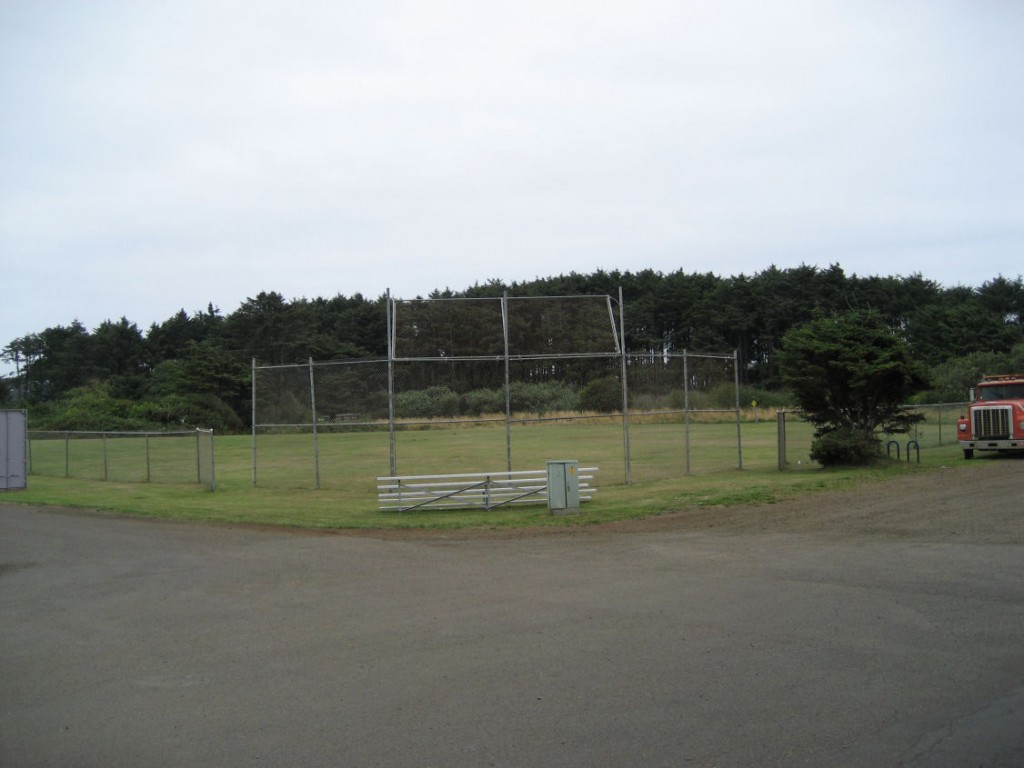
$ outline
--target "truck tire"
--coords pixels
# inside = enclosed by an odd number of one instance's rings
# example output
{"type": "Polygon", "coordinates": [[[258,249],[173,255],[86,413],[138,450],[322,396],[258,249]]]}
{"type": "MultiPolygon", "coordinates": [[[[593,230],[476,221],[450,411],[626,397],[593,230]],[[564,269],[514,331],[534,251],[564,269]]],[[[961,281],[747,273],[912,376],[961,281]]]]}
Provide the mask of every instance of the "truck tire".
{"type": "Polygon", "coordinates": [[[969,460],[973,458],[974,454],[973,449],[964,449],[963,452],[965,460],[969,460]]]}

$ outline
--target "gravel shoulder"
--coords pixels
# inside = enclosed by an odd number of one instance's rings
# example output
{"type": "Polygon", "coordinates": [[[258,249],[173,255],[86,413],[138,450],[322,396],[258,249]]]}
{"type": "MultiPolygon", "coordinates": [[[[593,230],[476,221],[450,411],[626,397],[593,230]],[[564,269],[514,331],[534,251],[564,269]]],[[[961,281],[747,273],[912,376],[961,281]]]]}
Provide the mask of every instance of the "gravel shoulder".
{"type": "Polygon", "coordinates": [[[723,534],[783,533],[822,536],[832,539],[871,538],[959,543],[1024,544],[1024,503],[1020,500],[1021,482],[1024,477],[1024,457],[994,457],[975,460],[974,464],[944,467],[936,471],[911,474],[887,482],[862,484],[848,490],[811,493],[778,503],[747,506],[688,507],[678,511],[644,518],[589,525],[569,525],[559,528],[438,530],[424,529],[376,530],[344,530],[340,534],[393,540],[498,538],[509,539],[560,536],[598,537],[603,535],[654,532],[715,532],[723,534]]]}
{"type": "Polygon", "coordinates": [[[958,466],[902,477],[889,482],[859,486],[850,490],[811,494],[783,502],[749,507],[714,507],[684,510],[663,516],[607,526],[609,530],[714,530],[727,533],[747,533],[760,532],[814,534],[837,538],[872,537],[954,542],[1024,544],[1024,503],[1021,499],[1021,482],[1024,477],[1024,460],[1010,456],[978,460],[985,466],[958,466]]]}

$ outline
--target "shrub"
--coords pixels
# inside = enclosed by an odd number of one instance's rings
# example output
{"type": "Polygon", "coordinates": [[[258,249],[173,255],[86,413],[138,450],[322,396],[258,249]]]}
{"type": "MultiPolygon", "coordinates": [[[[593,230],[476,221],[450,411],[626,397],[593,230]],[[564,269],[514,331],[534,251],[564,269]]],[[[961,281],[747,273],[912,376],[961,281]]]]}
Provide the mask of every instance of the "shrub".
{"type": "Polygon", "coordinates": [[[134,405],[130,412],[134,421],[145,424],[148,429],[176,429],[198,427],[213,429],[219,432],[236,432],[241,430],[244,424],[237,414],[216,395],[209,394],[192,396],[170,395],[159,399],[143,401],[134,405]]]}
{"type": "Polygon", "coordinates": [[[974,387],[984,374],[1012,373],[1024,370],[1024,344],[1018,344],[1008,352],[1002,353],[982,351],[951,359],[937,366],[933,372],[931,389],[919,396],[914,398],[912,402],[925,403],[951,403],[962,402],[967,399],[969,388],[974,387]]]}
{"type": "Polygon", "coordinates": [[[604,413],[619,411],[622,407],[622,388],[619,380],[614,377],[603,377],[592,381],[585,385],[580,394],[579,401],[580,408],[585,411],[591,411],[604,413]]]}
{"type": "Polygon", "coordinates": [[[460,397],[447,387],[435,386],[424,389],[395,393],[395,409],[397,418],[422,418],[451,417],[457,415],[460,409],[460,397]]]}
{"type": "Polygon", "coordinates": [[[510,385],[511,404],[513,411],[542,414],[551,412],[570,411],[579,410],[579,398],[576,391],[569,385],[559,382],[532,383],[524,382],[515,382],[510,385]]]}
{"type": "Polygon", "coordinates": [[[502,389],[478,389],[465,394],[463,400],[464,406],[463,410],[466,415],[477,416],[485,414],[503,413],[505,409],[505,397],[502,389]]]}
{"type": "Polygon", "coordinates": [[[55,403],[45,413],[41,408],[34,411],[34,428],[39,429],[78,431],[132,431],[142,429],[146,426],[129,415],[132,402],[112,397],[108,384],[94,383],[85,386],[69,390],[65,397],[55,403]]]}
{"type": "Polygon", "coordinates": [[[882,453],[879,441],[873,434],[860,430],[843,427],[818,434],[811,446],[810,458],[825,467],[836,466],[863,466],[871,464],[882,458],[882,453]]]}
{"type": "Polygon", "coordinates": [[[258,417],[261,424],[289,424],[307,422],[311,419],[311,409],[308,401],[301,401],[293,391],[288,390],[281,393],[277,399],[271,400],[261,405],[258,417]]]}

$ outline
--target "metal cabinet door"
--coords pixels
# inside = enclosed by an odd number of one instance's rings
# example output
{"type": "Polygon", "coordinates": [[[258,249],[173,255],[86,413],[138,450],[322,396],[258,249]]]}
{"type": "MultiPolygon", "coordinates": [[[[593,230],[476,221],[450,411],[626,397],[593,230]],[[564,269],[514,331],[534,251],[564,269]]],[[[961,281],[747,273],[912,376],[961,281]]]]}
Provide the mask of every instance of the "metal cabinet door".
{"type": "Polygon", "coordinates": [[[0,410],[0,490],[12,490],[25,488],[27,484],[27,412],[22,410],[0,410]]]}

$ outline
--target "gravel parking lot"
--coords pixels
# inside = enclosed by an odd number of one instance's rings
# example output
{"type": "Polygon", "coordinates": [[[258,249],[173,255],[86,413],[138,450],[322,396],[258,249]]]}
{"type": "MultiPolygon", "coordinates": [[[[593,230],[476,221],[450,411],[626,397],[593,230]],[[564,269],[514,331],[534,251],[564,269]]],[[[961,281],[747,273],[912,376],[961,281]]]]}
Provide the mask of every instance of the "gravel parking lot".
{"type": "Polygon", "coordinates": [[[0,766],[759,766],[1024,766],[1024,461],[983,459],[984,464],[912,476],[889,484],[760,507],[692,510],[645,521],[553,532],[366,534],[301,533],[130,519],[0,503],[0,766]]]}

